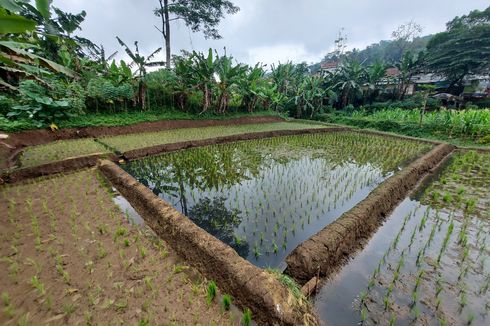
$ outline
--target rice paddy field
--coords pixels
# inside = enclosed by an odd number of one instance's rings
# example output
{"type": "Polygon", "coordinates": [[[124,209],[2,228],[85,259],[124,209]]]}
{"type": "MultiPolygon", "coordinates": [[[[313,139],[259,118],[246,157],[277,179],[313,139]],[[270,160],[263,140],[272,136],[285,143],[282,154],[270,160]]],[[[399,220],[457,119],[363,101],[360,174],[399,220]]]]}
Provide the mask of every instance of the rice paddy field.
{"type": "Polygon", "coordinates": [[[207,231],[232,247],[242,256],[259,267],[284,268],[284,259],[296,246],[333,221],[364,198],[380,183],[407,164],[429,150],[433,146],[424,143],[366,135],[354,132],[331,133],[280,137],[240,142],[189,149],[133,161],[122,167],[132,175],[207,231]]]}
{"type": "Polygon", "coordinates": [[[323,286],[315,300],[316,309],[326,323],[333,325],[353,325],[359,323],[367,325],[406,325],[410,324],[433,325],[488,325],[490,308],[490,263],[488,259],[490,240],[490,154],[471,152],[457,152],[431,179],[421,186],[413,195],[402,202],[369,242],[366,247],[335,276],[323,286]]]}
{"type": "Polygon", "coordinates": [[[140,133],[106,137],[97,140],[90,138],[86,139],[68,140],[63,140],[41,145],[28,147],[22,151],[19,161],[21,167],[31,167],[86,155],[111,153],[112,151],[123,152],[140,148],[185,141],[198,140],[247,133],[282,130],[294,130],[320,128],[324,128],[327,126],[312,123],[292,122],[277,122],[273,123],[267,123],[236,125],[228,125],[199,128],[186,128],[174,129],[156,132],[140,133]]]}
{"type": "Polygon", "coordinates": [[[20,157],[20,161],[21,167],[31,167],[53,162],[64,160],[71,158],[96,154],[107,154],[111,152],[103,145],[91,139],[79,139],[75,140],[65,140],[53,142],[48,144],[29,147],[23,151],[20,157]]]}
{"type": "Polygon", "coordinates": [[[276,122],[274,123],[250,124],[242,125],[220,126],[215,126],[203,128],[191,128],[168,130],[156,132],[151,132],[140,134],[131,134],[120,136],[116,136],[105,138],[101,138],[100,141],[109,146],[121,152],[124,152],[136,149],[171,143],[220,137],[246,133],[285,130],[297,130],[304,129],[325,128],[326,126],[312,123],[292,122],[276,122]]]}

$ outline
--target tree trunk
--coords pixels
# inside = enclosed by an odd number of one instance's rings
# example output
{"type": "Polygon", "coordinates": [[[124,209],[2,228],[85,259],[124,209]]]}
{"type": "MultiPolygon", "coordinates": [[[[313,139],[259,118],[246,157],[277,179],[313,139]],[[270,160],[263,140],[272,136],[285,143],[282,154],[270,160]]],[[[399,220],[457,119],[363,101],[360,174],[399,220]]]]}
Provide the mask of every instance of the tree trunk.
{"type": "Polygon", "coordinates": [[[429,93],[430,92],[427,92],[424,97],[424,101],[420,116],[419,127],[422,127],[423,122],[423,118],[425,114],[427,104],[429,93]]]}
{"type": "Polygon", "coordinates": [[[200,88],[203,93],[202,107],[202,111],[198,114],[200,115],[205,112],[207,111],[211,104],[211,92],[207,84],[204,85],[200,87],[200,88]]]}
{"type": "Polygon", "coordinates": [[[161,30],[157,28],[157,30],[161,33],[163,37],[163,41],[165,49],[166,57],[165,63],[167,69],[170,69],[171,59],[170,28],[169,11],[168,0],[158,0],[160,7],[160,14],[162,25],[161,30]]]}
{"type": "Polygon", "coordinates": [[[165,38],[166,59],[166,68],[169,69],[171,68],[171,46],[170,41],[171,43],[170,30],[169,12],[168,7],[168,0],[164,0],[164,6],[165,26],[165,30],[166,32],[164,36],[165,38]]]}

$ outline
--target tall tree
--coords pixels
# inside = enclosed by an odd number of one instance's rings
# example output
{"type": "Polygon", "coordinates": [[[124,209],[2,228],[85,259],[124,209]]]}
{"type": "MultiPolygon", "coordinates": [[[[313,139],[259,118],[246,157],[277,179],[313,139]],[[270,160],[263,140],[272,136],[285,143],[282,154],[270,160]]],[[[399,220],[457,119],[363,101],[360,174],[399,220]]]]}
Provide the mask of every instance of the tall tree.
{"type": "Polygon", "coordinates": [[[413,47],[413,42],[416,38],[420,36],[423,30],[422,26],[412,20],[397,27],[392,33],[392,39],[394,43],[398,50],[398,60],[401,60],[404,55],[407,51],[413,52],[412,45],[413,47]]]}
{"type": "Polygon", "coordinates": [[[155,15],[161,18],[162,26],[156,29],[162,34],[164,42],[166,54],[166,67],[170,69],[171,59],[171,33],[170,22],[177,20],[181,20],[194,32],[203,31],[205,38],[217,39],[221,38],[217,27],[222,18],[227,14],[234,14],[239,11],[239,7],[235,6],[231,1],[225,0],[158,0],[159,7],[154,10],[155,15]]]}
{"type": "Polygon", "coordinates": [[[471,12],[467,15],[455,18],[447,24],[447,31],[436,34],[430,41],[427,47],[427,70],[438,73],[446,77],[450,82],[450,89],[460,84],[467,75],[480,75],[490,73],[490,7],[482,11],[476,10],[471,12]]]}

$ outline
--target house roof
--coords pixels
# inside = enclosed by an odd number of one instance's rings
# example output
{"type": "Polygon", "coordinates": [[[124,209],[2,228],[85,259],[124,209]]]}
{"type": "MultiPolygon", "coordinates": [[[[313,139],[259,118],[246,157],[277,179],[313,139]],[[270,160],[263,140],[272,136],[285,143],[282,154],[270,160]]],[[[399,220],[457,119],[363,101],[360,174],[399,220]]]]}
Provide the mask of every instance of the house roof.
{"type": "Polygon", "coordinates": [[[334,69],[338,67],[339,66],[339,62],[337,61],[327,61],[329,62],[325,62],[321,63],[321,68],[324,69],[334,69]]]}
{"type": "Polygon", "coordinates": [[[387,69],[385,75],[387,77],[395,77],[399,75],[400,73],[399,69],[395,67],[391,67],[387,69]]]}

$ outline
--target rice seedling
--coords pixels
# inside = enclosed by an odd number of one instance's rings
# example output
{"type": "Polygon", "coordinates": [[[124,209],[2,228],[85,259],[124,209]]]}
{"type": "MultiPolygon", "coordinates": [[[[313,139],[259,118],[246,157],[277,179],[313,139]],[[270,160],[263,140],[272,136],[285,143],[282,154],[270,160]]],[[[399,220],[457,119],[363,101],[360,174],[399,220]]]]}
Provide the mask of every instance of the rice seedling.
{"type": "Polygon", "coordinates": [[[211,304],[217,294],[217,286],[215,282],[214,281],[210,281],[207,287],[206,297],[207,299],[208,304],[211,304]]]}
{"type": "Polygon", "coordinates": [[[222,308],[226,311],[230,310],[230,309],[232,302],[232,297],[230,295],[226,294],[224,294],[222,298],[222,308]]]}
{"type": "Polygon", "coordinates": [[[29,312],[26,313],[21,315],[18,320],[18,325],[21,326],[27,326],[29,322],[30,314],[29,312]]]}
{"type": "Polygon", "coordinates": [[[36,275],[31,278],[30,283],[37,291],[39,295],[43,296],[46,292],[44,284],[41,282],[37,275],[36,275]]]}
{"type": "Polygon", "coordinates": [[[73,303],[64,303],[61,308],[61,310],[66,316],[70,316],[71,315],[76,311],[78,307],[73,303]]]}
{"type": "Polygon", "coordinates": [[[250,309],[249,308],[245,308],[243,312],[242,319],[243,326],[250,326],[252,319],[252,313],[250,309]]]}

